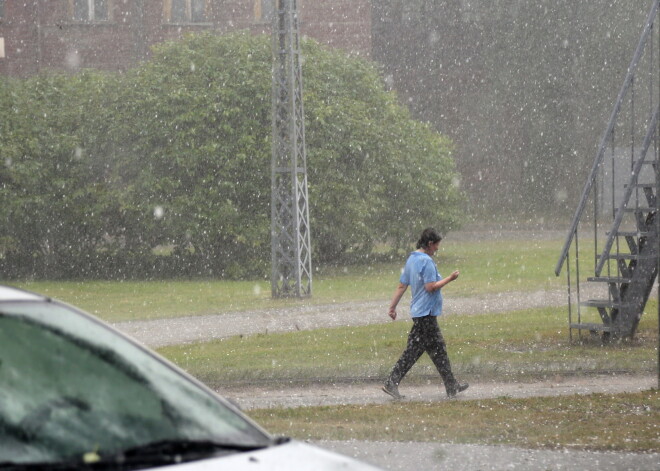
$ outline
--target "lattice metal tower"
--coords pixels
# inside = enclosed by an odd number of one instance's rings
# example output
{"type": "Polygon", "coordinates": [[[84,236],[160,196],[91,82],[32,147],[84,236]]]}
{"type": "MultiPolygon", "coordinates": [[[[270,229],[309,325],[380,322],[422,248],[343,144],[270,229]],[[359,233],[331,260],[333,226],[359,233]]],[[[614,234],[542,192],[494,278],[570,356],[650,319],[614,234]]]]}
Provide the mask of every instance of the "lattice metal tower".
{"type": "Polygon", "coordinates": [[[273,0],[273,62],[272,119],[273,133],[272,154],[271,225],[272,255],[272,271],[271,284],[273,297],[299,297],[310,296],[312,291],[311,250],[310,239],[303,101],[302,96],[302,77],[297,8],[297,0],[273,0]]]}

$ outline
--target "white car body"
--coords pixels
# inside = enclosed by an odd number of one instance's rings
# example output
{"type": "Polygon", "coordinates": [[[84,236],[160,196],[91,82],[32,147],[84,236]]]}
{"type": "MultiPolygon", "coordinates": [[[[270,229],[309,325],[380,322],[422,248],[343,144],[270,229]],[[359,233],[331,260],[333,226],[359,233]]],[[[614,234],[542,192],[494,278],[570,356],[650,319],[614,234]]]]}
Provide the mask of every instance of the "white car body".
{"type": "Polygon", "coordinates": [[[63,303],[32,293],[0,285],[0,469],[76,469],[151,470],[192,471],[230,470],[271,471],[281,470],[312,471],[340,470],[366,471],[380,469],[351,458],[299,441],[273,437],[229,402],[165,359],[98,319],[63,303]]]}
{"type": "Polygon", "coordinates": [[[293,440],[285,444],[269,449],[221,458],[211,459],[184,464],[159,468],[157,470],[186,471],[213,471],[217,470],[250,471],[333,471],[341,470],[376,471],[380,469],[345,456],[314,446],[293,440]]]}

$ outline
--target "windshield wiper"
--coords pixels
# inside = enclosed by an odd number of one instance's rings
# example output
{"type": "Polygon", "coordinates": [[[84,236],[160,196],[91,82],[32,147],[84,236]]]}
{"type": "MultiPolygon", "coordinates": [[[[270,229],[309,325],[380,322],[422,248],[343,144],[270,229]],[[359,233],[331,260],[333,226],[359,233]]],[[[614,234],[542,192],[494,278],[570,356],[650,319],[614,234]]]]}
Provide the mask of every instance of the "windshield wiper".
{"type": "Polygon", "coordinates": [[[145,466],[151,466],[185,462],[218,456],[231,453],[255,451],[272,445],[272,443],[260,444],[248,444],[226,443],[209,440],[164,440],[134,447],[112,455],[97,454],[95,459],[77,459],[58,462],[36,463],[26,463],[0,462],[0,471],[33,471],[46,469],[60,471],[96,470],[101,471],[105,469],[120,470],[126,470],[139,469],[145,466]]]}
{"type": "Polygon", "coordinates": [[[271,443],[259,444],[244,444],[224,442],[219,442],[211,440],[163,440],[129,448],[111,456],[100,456],[99,463],[91,463],[92,469],[103,469],[105,464],[123,465],[129,468],[137,465],[150,464],[165,464],[191,461],[233,453],[254,451],[268,447],[271,443]]]}
{"type": "Polygon", "coordinates": [[[146,455],[151,453],[162,454],[170,454],[201,453],[223,451],[234,451],[241,452],[252,451],[266,447],[270,444],[245,444],[222,442],[208,440],[168,439],[137,446],[122,451],[117,456],[121,455],[125,457],[140,456],[146,455]]]}
{"type": "Polygon", "coordinates": [[[81,461],[42,462],[28,462],[24,463],[7,461],[8,462],[0,462],[0,471],[40,471],[46,469],[50,471],[73,471],[90,470],[89,466],[81,461]]]}
{"type": "Polygon", "coordinates": [[[125,470],[138,469],[149,464],[150,466],[184,462],[219,456],[226,454],[253,451],[288,442],[289,438],[281,437],[270,442],[259,444],[244,444],[224,442],[219,442],[211,440],[164,440],[133,447],[112,455],[99,454],[96,460],[86,460],[78,459],[59,462],[37,463],[26,463],[0,462],[0,471],[27,471],[47,469],[59,471],[70,470],[91,470],[118,469],[125,470]]]}

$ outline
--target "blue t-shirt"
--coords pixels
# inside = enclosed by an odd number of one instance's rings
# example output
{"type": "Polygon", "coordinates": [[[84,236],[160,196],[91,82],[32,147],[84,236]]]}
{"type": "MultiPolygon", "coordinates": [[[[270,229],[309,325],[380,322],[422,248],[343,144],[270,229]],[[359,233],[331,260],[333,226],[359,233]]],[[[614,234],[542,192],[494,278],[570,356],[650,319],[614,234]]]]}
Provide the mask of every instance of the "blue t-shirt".
{"type": "Polygon", "coordinates": [[[441,315],[443,302],[442,297],[441,290],[436,290],[430,293],[424,288],[425,283],[440,281],[442,279],[433,260],[428,254],[421,252],[413,251],[407,260],[403,271],[400,278],[401,283],[411,286],[412,292],[411,308],[410,311],[411,317],[422,317],[428,315],[437,316],[441,315]]]}

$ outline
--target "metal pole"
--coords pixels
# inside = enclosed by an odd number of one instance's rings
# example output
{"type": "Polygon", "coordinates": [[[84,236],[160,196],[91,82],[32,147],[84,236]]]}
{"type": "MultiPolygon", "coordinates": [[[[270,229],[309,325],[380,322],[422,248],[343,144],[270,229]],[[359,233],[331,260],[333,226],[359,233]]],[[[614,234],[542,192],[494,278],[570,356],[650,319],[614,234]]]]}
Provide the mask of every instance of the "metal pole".
{"type": "MultiPolygon", "coordinates": [[[[656,278],[657,300],[658,334],[657,339],[658,343],[657,348],[657,386],[660,390],[660,216],[659,212],[660,206],[660,154],[658,146],[658,139],[660,135],[660,122],[656,126],[656,132],[654,141],[655,159],[655,179],[656,187],[655,198],[656,196],[655,204],[656,236],[658,241],[657,262],[658,265],[656,278]]],[[[659,55],[657,59],[658,71],[656,72],[658,81],[658,102],[660,105],[660,31],[657,32],[659,45],[657,53],[659,55]]],[[[651,90],[651,110],[653,110],[653,93],[651,90]]],[[[655,0],[656,5],[660,4],[660,1],[655,0]]],[[[651,63],[653,60],[653,54],[651,54],[651,63]]],[[[655,27],[652,32],[660,28],[655,27]]],[[[653,45],[653,39],[649,42],[653,45]]],[[[653,75],[653,70],[650,74],[653,75]]]]}
{"type": "MultiPolygon", "coordinates": [[[[660,204],[660,153],[658,147],[658,139],[660,135],[660,124],[656,124],[655,147],[655,158],[656,198],[656,234],[658,241],[657,261],[658,267],[656,278],[657,287],[658,333],[657,339],[658,339],[657,351],[658,355],[657,362],[657,386],[660,390],[660,216],[659,212],[660,204]]],[[[658,102],[660,105],[660,31],[658,31],[658,40],[659,44],[658,51],[658,76],[658,102]]],[[[656,1],[656,5],[660,4],[660,1],[656,1]]],[[[657,30],[660,28],[654,28],[657,30]]]]}
{"type": "MultiPolygon", "coordinates": [[[[568,290],[568,309],[569,331],[569,341],[571,344],[573,339],[572,334],[572,314],[571,291],[571,286],[570,265],[570,261],[568,258],[566,261],[567,280],[568,290]]],[[[569,257],[568,253],[566,257],[569,257]]]]}
{"type": "Polygon", "coordinates": [[[271,207],[272,297],[300,297],[311,296],[312,288],[311,254],[304,124],[304,113],[302,95],[302,70],[296,0],[272,0],[274,13],[273,24],[273,85],[272,122],[273,130],[271,176],[271,207]]]}
{"type": "MultiPolygon", "coordinates": [[[[658,260],[658,270],[656,278],[658,297],[658,345],[657,350],[658,354],[657,375],[657,386],[660,390],[660,214],[658,214],[658,209],[660,206],[660,154],[658,147],[658,138],[660,135],[660,124],[658,124],[658,129],[656,129],[655,150],[655,155],[656,163],[655,167],[656,175],[656,207],[657,237],[659,246],[657,254],[658,260]]],[[[660,56],[658,59],[658,69],[659,79],[660,79],[660,56]]],[[[660,104],[660,80],[658,81],[659,88],[658,93],[658,101],[660,104]]],[[[658,40],[660,44],[660,30],[658,33],[658,40]]],[[[660,54],[660,47],[658,47],[658,54],[660,54]]],[[[656,4],[660,3],[658,0],[656,4]]]]}
{"type": "MultiPolygon", "coordinates": [[[[580,279],[579,249],[579,243],[578,228],[576,227],[574,236],[575,242],[575,249],[576,271],[575,281],[576,283],[576,306],[577,310],[578,324],[582,324],[581,313],[581,306],[580,279]]],[[[578,329],[578,336],[581,341],[581,337],[581,329],[578,329]]]]}
{"type": "MultiPolygon", "coordinates": [[[[660,206],[660,152],[658,148],[658,139],[660,135],[660,123],[656,123],[656,131],[654,143],[655,151],[655,175],[656,191],[655,195],[656,199],[655,204],[656,213],[655,217],[656,221],[656,235],[658,242],[657,260],[658,268],[656,278],[657,289],[658,331],[658,340],[657,351],[658,355],[657,362],[657,386],[660,390],[660,216],[659,212],[660,206]]],[[[660,55],[658,58],[658,84],[660,86],[660,55]]],[[[660,87],[658,91],[658,103],[660,104],[660,87]]],[[[660,44],[660,30],[658,33],[658,40],[660,44]]],[[[658,47],[658,54],[660,54],[660,47],[658,47]]]]}

